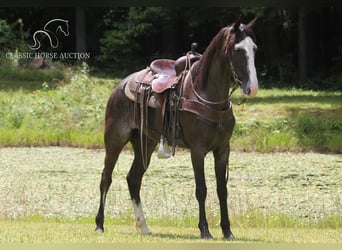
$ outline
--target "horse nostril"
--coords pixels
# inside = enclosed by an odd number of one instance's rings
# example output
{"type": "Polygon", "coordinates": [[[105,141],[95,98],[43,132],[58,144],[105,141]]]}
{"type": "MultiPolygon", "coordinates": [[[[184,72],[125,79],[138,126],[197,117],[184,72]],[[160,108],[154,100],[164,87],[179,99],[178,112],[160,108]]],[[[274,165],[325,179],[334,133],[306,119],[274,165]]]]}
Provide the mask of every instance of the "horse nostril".
{"type": "Polygon", "coordinates": [[[251,89],[250,88],[246,88],[245,87],[244,92],[246,95],[250,95],[251,91],[251,89]]]}

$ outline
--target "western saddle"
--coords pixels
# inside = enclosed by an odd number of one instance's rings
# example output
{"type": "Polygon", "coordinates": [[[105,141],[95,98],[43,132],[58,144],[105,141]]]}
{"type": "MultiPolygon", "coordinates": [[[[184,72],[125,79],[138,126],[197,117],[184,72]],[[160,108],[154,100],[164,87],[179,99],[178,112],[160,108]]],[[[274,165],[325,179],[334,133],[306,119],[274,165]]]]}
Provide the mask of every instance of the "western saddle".
{"type": "Polygon", "coordinates": [[[158,157],[163,158],[168,158],[171,154],[167,146],[163,146],[165,141],[167,144],[164,134],[171,134],[172,148],[172,155],[174,155],[176,145],[178,125],[178,116],[177,114],[179,97],[177,91],[177,86],[182,83],[185,75],[190,69],[191,65],[200,59],[202,55],[194,51],[198,45],[194,42],[191,47],[191,51],[176,60],[166,59],[157,59],[151,62],[150,66],[132,75],[132,77],[128,79],[124,88],[125,95],[135,103],[134,110],[135,121],[138,123],[138,104],[140,104],[140,124],[137,124],[140,130],[141,142],[142,144],[142,135],[144,128],[144,124],[147,124],[148,114],[148,107],[156,109],[161,113],[162,121],[162,134],[160,140],[160,146],[158,152],[158,157]],[[169,111],[166,116],[166,109],[169,111]]]}

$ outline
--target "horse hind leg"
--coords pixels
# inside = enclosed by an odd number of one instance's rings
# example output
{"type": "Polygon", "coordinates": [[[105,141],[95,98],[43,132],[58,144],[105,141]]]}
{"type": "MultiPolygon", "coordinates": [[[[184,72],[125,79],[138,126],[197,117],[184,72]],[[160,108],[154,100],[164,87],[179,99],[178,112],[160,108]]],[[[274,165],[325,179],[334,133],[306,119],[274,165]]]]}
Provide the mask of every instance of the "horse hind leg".
{"type": "MultiPolygon", "coordinates": [[[[139,132],[135,131],[136,133],[133,135],[131,140],[133,147],[135,155],[131,168],[127,176],[127,181],[132,202],[134,212],[135,220],[135,225],[137,229],[141,231],[142,234],[149,234],[150,232],[147,226],[145,217],[143,212],[142,205],[140,197],[140,190],[141,186],[142,178],[150,162],[150,158],[157,143],[147,138],[146,161],[146,169],[144,166],[143,162],[139,132]]],[[[147,137],[143,136],[143,140],[145,141],[147,137]]]]}
{"type": "Polygon", "coordinates": [[[116,162],[118,157],[118,153],[117,153],[113,155],[106,153],[104,166],[101,177],[100,190],[100,203],[98,211],[96,218],[96,229],[94,229],[98,232],[104,232],[104,210],[106,199],[107,194],[110,186],[112,182],[112,173],[116,162]]]}
{"type": "Polygon", "coordinates": [[[105,134],[105,147],[106,151],[105,152],[104,167],[102,172],[100,186],[100,202],[98,212],[95,220],[96,224],[96,228],[95,231],[104,233],[104,211],[107,193],[109,189],[112,182],[112,174],[117,160],[122,149],[127,143],[129,141],[130,133],[130,128],[122,134],[123,130],[119,135],[120,130],[116,128],[112,119],[108,119],[105,134]]]}

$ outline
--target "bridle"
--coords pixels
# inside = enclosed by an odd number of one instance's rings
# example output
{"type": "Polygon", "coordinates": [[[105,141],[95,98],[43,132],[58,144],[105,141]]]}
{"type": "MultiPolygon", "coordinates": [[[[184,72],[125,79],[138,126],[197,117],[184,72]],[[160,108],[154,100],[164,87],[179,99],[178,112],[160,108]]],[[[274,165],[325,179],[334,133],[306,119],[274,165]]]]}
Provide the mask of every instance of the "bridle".
{"type": "MultiPolygon", "coordinates": [[[[227,104],[227,106],[231,108],[232,102],[230,99],[232,95],[238,88],[242,86],[243,83],[238,79],[238,76],[234,68],[234,66],[232,62],[232,48],[229,48],[229,45],[230,31],[226,36],[224,47],[224,54],[228,56],[228,60],[232,78],[233,78],[234,85],[228,95],[228,98],[224,100],[215,102],[214,101],[210,101],[201,96],[196,90],[194,86],[194,84],[191,72],[192,65],[191,64],[190,57],[191,53],[195,53],[197,52],[190,51],[186,54],[186,58],[187,58],[185,67],[186,75],[188,74],[190,78],[190,82],[192,90],[194,94],[203,104],[208,105],[220,105],[227,104]]],[[[243,104],[246,101],[245,97],[241,102],[237,103],[239,105],[243,104]]],[[[184,79],[182,79],[183,83],[184,79]]]]}
{"type": "MultiPolygon", "coordinates": [[[[230,31],[229,31],[226,37],[224,47],[224,52],[228,57],[229,64],[233,80],[234,85],[231,90],[228,96],[229,99],[235,91],[240,87],[241,88],[243,84],[238,78],[238,76],[235,70],[234,66],[232,62],[232,47],[233,47],[232,45],[230,49],[229,46],[230,31]]],[[[244,98],[236,105],[240,105],[244,103],[244,102],[248,99],[244,98]]]]}

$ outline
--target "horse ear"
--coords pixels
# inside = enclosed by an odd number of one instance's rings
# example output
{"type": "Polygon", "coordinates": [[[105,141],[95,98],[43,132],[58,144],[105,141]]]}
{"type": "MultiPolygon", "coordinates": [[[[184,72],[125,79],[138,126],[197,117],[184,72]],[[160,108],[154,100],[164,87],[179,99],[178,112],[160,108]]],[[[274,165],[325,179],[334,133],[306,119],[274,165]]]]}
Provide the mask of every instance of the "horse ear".
{"type": "Polygon", "coordinates": [[[241,16],[239,16],[236,20],[233,25],[234,29],[234,32],[238,32],[240,29],[241,20],[241,16]]]}
{"type": "Polygon", "coordinates": [[[254,26],[257,20],[257,17],[254,18],[254,19],[249,22],[246,26],[248,29],[253,29],[254,26]]]}

